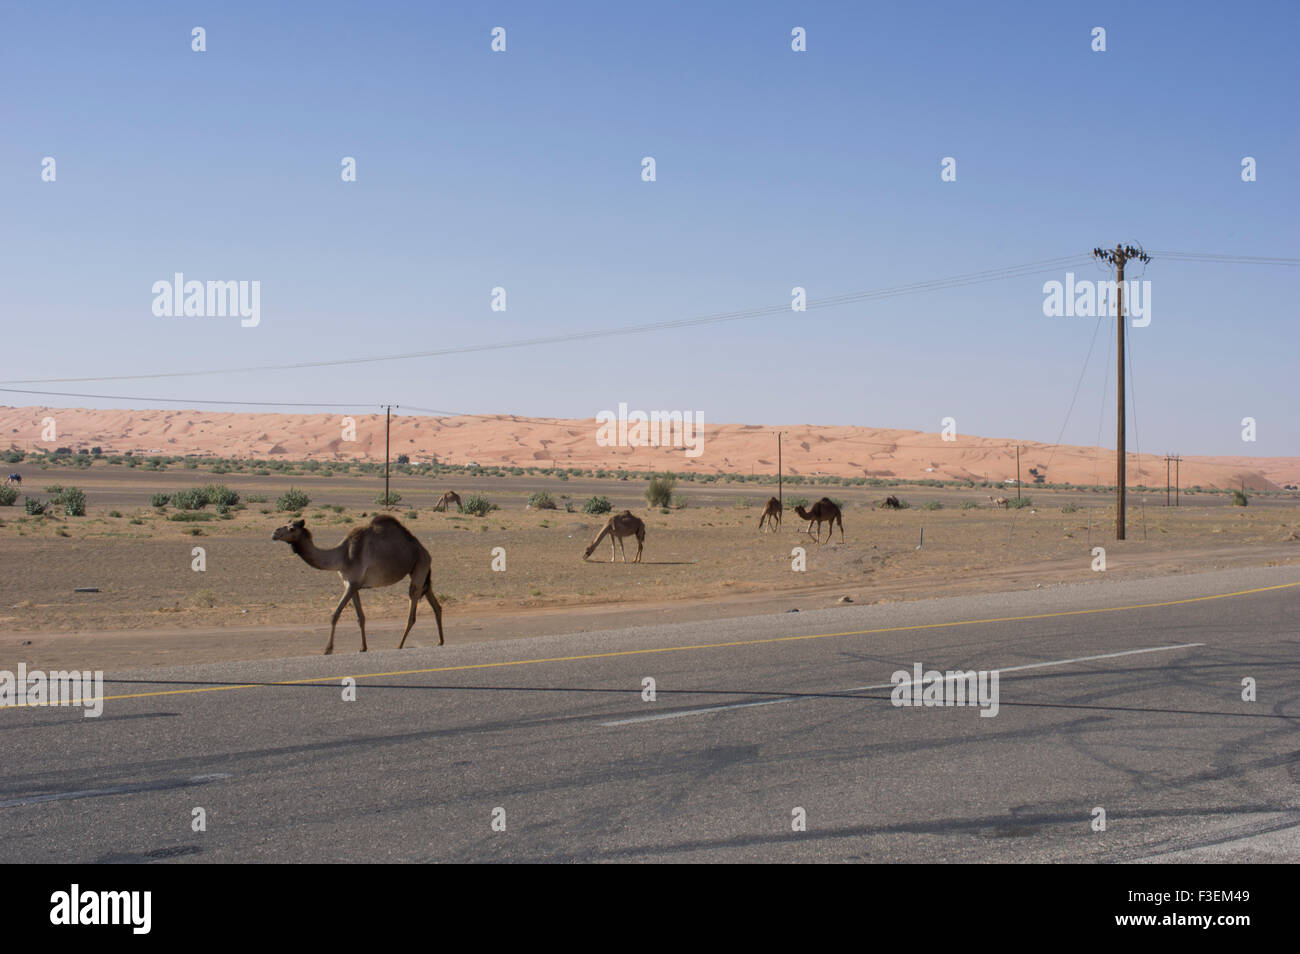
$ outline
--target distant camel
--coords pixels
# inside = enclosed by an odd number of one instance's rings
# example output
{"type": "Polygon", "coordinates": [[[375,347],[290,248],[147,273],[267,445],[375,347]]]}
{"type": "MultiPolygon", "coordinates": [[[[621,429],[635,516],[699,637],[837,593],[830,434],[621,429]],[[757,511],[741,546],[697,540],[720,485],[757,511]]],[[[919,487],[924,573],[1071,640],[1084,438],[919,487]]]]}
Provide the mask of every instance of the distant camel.
{"type": "Polygon", "coordinates": [[[622,552],[624,563],[628,562],[623,547],[623,538],[635,535],[638,543],[636,555],[632,562],[641,562],[642,553],[645,537],[645,523],[626,509],[621,513],[611,516],[600,532],[585,550],[584,560],[588,559],[599,543],[606,535],[610,535],[611,545],[611,562],[615,562],[615,540],[618,540],[618,549],[622,552]]]}
{"type": "Polygon", "coordinates": [[[886,498],[880,506],[887,509],[902,509],[902,504],[898,497],[891,495],[886,498]]]}
{"type": "Polygon", "coordinates": [[[8,476],[6,483],[21,485],[22,481],[21,475],[17,473],[13,473],[8,476]]]}
{"type": "Polygon", "coordinates": [[[329,642],[323,654],[332,654],[336,624],[348,601],[354,602],[361,633],[361,651],[366,652],[365,620],[359,597],[360,589],[388,586],[410,576],[409,596],[410,602],[408,620],[399,645],[400,650],[414,624],[420,599],[427,598],[434,611],[439,634],[439,646],[443,645],[442,609],[434,593],[431,580],[431,556],[423,545],[396,519],[387,515],[376,515],[368,526],[354,528],[340,544],[332,549],[322,550],[315,545],[304,520],[299,519],[274,531],[273,540],[287,541],[295,553],[313,568],[337,571],[345,583],[345,592],[332,616],[329,642]]]}
{"type": "Polygon", "coordinates": [[[839,507],[828,498],[824,497],[812,505],[812,509],[807,511],[801,506],[795,506],[795,512],[800,518],[810,521],[807,532],[811,535],[814,521],[817,527],[816,539],[820,544],[820,526],[822,522],[828,522],[828,543],[838,522],[841,533],[842,543],[844,539],[841,511],[839,507]]]}
{"type": "Polygon", "coordinates": [[[1007,498],[1003,497],[995,497],[990,495],[988,499],[991,501],[994,506],[1005,508],[1008,508],[1009,502],[1007,498]]]}
{"type": "Polygon", "coordinates": [[[457,493],[448,491],[442,495],[434,506],[432,511],[439,512],[445,512],[453,502],[459,509],[461,506],[461,499],[457,493]]]}
{"type": "Polygon", "coordinates": [[[760,532],[763,530],[765,522],[768,524],[769,528],[775,531],[779,531],[782,515],[782,509],[780,500],[776,497],[771,497],[767,503],[761,516],[759,526],[760,532]]]}

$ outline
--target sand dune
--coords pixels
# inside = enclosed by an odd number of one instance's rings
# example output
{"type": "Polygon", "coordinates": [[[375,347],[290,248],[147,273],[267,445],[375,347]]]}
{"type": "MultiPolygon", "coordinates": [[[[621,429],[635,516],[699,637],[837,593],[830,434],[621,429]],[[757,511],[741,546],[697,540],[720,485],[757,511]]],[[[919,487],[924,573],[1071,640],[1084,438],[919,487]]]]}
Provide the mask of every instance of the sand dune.
{"type": "MultiPolygon", "coordinates": [[[[191,410],[110,410],[28,407],[0,409],[0,446],[28,450],[101,447],[105,453],[192,454],[237,457],[336,460],[383,460],[385,439],[383,415],[217,413],[191,410]],[[46,418],[53,418],[57,439],[42,441],[46,418]]],[[[774,473],[776,469],[776,428],[756,425],[705,424],[701,455],[689,458],[680,447],[608,447],[597,444],[597,422],[497,415],[470,417],[397,416],[392,420],[391,453],[420,461],[466,464],[712,472],[774,473]]],[[[783,427],[783,464],[788,474],[919,479],[1007,480],[1016,478],[1016,440],[959,435],[957,441],[944,442],[939,434],[867,427],[798,425],[783,427]]],[[[1300,484],[1300,457],[1274,458],[1190,456],[1182,459],[1182,486],[1271,489],[1300,484]]],[[[1113,483],[1113,449],[1020,442],[1022,480],[1032,482],[1031,468],[1055,483],[1113,483]]],[[[1166,469],[1162,456],[1129,454],[1129,481],[1162,486],[1166,469]]]]}

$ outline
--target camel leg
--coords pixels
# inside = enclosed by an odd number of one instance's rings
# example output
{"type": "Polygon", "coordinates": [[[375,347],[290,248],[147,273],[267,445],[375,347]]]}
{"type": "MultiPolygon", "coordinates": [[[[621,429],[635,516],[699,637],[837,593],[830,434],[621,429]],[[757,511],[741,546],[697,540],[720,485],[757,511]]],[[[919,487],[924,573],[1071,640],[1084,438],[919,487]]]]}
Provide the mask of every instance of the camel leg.
{"type": "Polygon", "coordinates": [[[618,539],[619,548],[622,555],[623,562],[627,562],[626,554],[625,549],[624,538],[620,536],[616,539],[618,539]]]}
{"type": "Polygon", "coordinates": [[[638,543],[636,556],[634,562],[639,563],[641,562],[641,560],[644,542],[642,539],[638,539],[638,543]]]}
{"type": "Polygon", "coordinates": [[[339,619],[344,608],[353,597],[355,592],[354,583],[346,584],[345,592],[331,618],[331,627],[329,641],[324,652],[325,655],[330,655],[333,651],[335,632],[336,626],[339,619]]]}
{"type": "Polygon", "coordinates": [[[434,594],[430,577],[425,589],[424,594],[434,611],[439,635],[439,646],[444,644],[442,620],[442,609],[434,594]]]}
{"type": "Polygon", "coordinates": [[[837,518],[837,522],[841,531],[841,536],[842,544],[844,541],[844,532],[843,530],[842,519],[837,518]]]}
{"type": "Polygon", "coordinates": [[[616,545],[617,536],[611,532],[610,538],[611,542],[611,563],[617,562],[616,561],[617,552],[616,545]]]}
{"type": "Polygon", "coordinates": [[[417,610],[425,588],[426,584],[417,584],[413,581],[409,590],[409,610],[407,623],[398,647],[400,649],[404,648],[405,642],[416,620],[417,610]]]}
{"type": "Polygon", "coordinates": [[[362,609],[359,596],[359,591],[360,587],[356,587],[353,592],[352,597],[356,611],[361,634],[361,652],[368,652],[365,630],[365,618],[362,609]]]}

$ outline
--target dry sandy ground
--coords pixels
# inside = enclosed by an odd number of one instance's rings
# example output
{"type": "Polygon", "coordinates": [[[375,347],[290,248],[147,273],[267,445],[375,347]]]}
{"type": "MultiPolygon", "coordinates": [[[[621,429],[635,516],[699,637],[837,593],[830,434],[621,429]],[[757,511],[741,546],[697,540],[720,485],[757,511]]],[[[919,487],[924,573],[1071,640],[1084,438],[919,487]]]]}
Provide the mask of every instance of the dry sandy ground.
{"type": "MultiPolygon", "coordinates": [[[[101,446],[106,453],[207,454],[242,458],[383,460],[385,441],[384,415],[354,415],[355,440],[344,440],[344,415],[237,414],[184,410],[102,410],[26,407],[0,409],[0,445],[32,450],[101,446]],[[42,441],[47,417],[55,420],[57,441],[42,441]]],[[[703,450],[697,458],[667,447],[599,447],[595,419],[563,420],[497,415],[446,417],[404,415],[392,418],[391,454],[458,464],[596,468],[711,473],[777,473],[774,427],[705,421],[703,450]]],[[[1029,468],[1036,468],[1054,483],[1093,484],[1113,482],[1114,452],[1094,447],[1052,446],[1036,442],[958,434],[955,441],[944,441],[940,434],[882,428],[782,425],[785,473],[917,479],[1003,480],[1016,478],[1016,443],[1022,446],[1021,465],[1027,481],[1029,468]]],[[[1184,457],[1181,472],[1183,486],[1271,489],[1300,483],[1300,458],[1202,457],[1184,457]]],[[[1164,484],[1165,466],[1160,455],[1129,455],[1129,483],[1164,484]]]]}
{"type": "MultiPolygon", "coordinates": [[[[792,512],[777,534],[759,534],[756,521],[767,488],[680,486],[688,506],[663,513],[637,503],[641,482],[498,479],[455,488],[484,490],[503,507],[483,518],[429,511],[441,487],[411,478],[394,483],[404,502],[394,513],[416,533],[433,554],[436,591],[445,602],[446,639],[456,642],[833,606],[843,596],[860,603],[1110,580],[1240,565],[1300,563],[1300,505],[1256,497],[1249,508],[1231,507],[1219,495],[1185,497],[1181,508],[1164,508],[1163,495],[1133,498],[1126,542],[1113,540],[1114,509],[1104,495],[1033,493],[1034,508],[1010,511],[992,508],[981,493],[944,490],[897,491],[914,506],[899,512],[876,509],[881,490],[832,490],[846,502],[844,542],[813,544],[792,512]],[[576,504],[599,492],[642,516],[649,527],[643,564],[611,564],[606,543],[585,563],[581,554],[603,520],[586,514],[523,509],[529,492],[539,489],[570,495],[576,504]],[[792,550],[802,545],[808,554],[805,572],[792,570],[792,550]],[[1107,571],[1094,572],[1092,546],[1106,547],[1107,571]],[[506,550],[506,572],[491,570],[494,547],[506,550]]],[[[183,663],[300,655],[323,650],[331,612],[343,588],[335,574],[313,570],[270,536],[290,515],[266,512],[289,482],[308,487],[314,502],[302,513],[321,545],[332,545],[374,513],[375,481],[358,478],[220,477],[186,471],[151,474],[98,464],[92,471],[34,474],[29,484],[76,483],[89,494],[87,517],[29,518],[18,508],[0,510],[0,667],[123,669],[183,663]],[[271,498],[223,519],[179,524],[147,505],[148,494],[213,480],[271,498]],[[206,570],[194,570],[194,547],[203,547],[206,570]]],[[[405,618],[404,586],[364,593],[371,646],[394,646],[405,618]]],[[[356,620],[349,607],[340,621],[336,652],[359,649],[356,620]]],[[[411,637],[418,646],[437,643],[432,616],[426,605],[411,637]]]]}

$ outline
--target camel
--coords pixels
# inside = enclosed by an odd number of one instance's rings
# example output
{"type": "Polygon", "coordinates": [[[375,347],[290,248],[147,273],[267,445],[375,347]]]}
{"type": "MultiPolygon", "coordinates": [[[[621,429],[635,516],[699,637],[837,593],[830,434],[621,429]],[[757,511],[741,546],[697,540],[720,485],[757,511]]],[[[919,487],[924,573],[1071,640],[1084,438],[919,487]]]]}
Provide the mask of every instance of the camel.
{"type": "Polygon", "coordinates": [[[830,541],[835,525],[840,525],[842,543],[844,539],[841,511],[839,507],[828,498],[824,497],[812,505],[812,509],[807,511],[801,506],[795,506],[795,512],[800,518],[810,521],[807,532],[811,535],[814,521],[817,527],[816,539],[820,544],[820,526],[823,521],[829,523],[827,543],[830,541]]]}
{"type": "Polygon", "coordinates": [[[635,535],[638,543],[636,555],[632,562],[640,563],[645,537],[645,522],[626,510],[610,517],[600,532],[585,550],[584,560],[587,560],[600,542],[607,534],[611,538],[611,563],[615,561],[615,540],[617,540],[619,549],[623,554],[623,561],[627,562],[626,554],[623,548],[623,537],[635,535]]]}
{"type": "Polygon", "coordinates": [[[20,474],[16,473],[11,473],[8,477],[6,482],[10,484],[18,485],[20,486],[22,482],[22,478],[20,474]]]}
{"type": "Polygon", "coordinates": [[[1002,497],[995,497],[990,495],[988,498],[995,507],[1007,508],[1009,504],[1008,498],[1002,497]]]}
{"type": "Polygon", "coordinates": [[[431,573],[431,557],[425,547],[396,519],[387,515],[376,515],[368,526],[354,528],[340,544],[330,549],[320,549],[314,544],[311,532],[301,518],[273,532],[273,541],[284,540],[309,565],[317,569],[337,571],[345,584],[345,592],[332,616],[329,642],[323,654],[328,655],[333,652],[335,629],[341,613],[349,600],[354,603],[361,632],[361,652],[367,652],[364,617],[359,597],[359,590],[393,585],[408,575],[410,604],[408,619],[398,649],[404,648],[404,643],[415,622],[420,599],[426,598],[434,611],[439,634],[439,646],[444,644],[441,607],[433,591],[431,573]]]}
{"type": "Polygon", "coordinates": [[[887,509],[902,509],[902,504],[898,497],[890,494],[881,504],[880,507],[887,509]]]}
{"type": "Polygon", "coordinates": [[[760,532],[763,530],[765,522],[768,524],[769,528],[775,531],[779,531],[782,515],[782,509],[780,500],[776,497],[771,497],[765,506],[763,513],[760,518],[760,522],[759,526],[760,532]]]}
{"type": "Polygon", "coordinates": [[[448,491],[442,495],[434,506],[432,511],[439,512],[445,512],[453,502],[459,509],[462,504],[461,499],[457,493],[448,491]]]}

